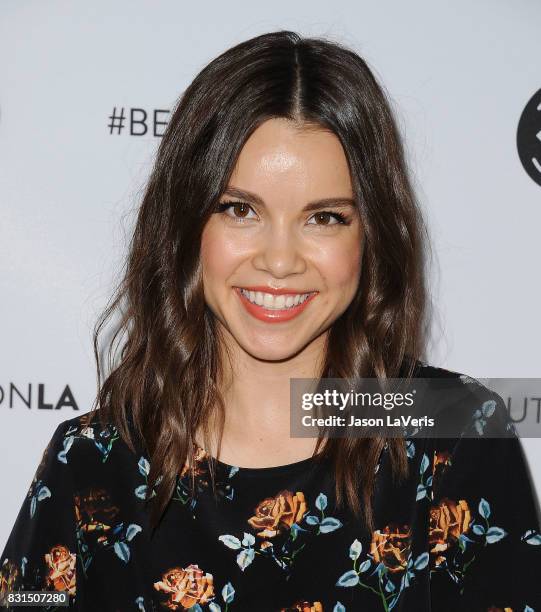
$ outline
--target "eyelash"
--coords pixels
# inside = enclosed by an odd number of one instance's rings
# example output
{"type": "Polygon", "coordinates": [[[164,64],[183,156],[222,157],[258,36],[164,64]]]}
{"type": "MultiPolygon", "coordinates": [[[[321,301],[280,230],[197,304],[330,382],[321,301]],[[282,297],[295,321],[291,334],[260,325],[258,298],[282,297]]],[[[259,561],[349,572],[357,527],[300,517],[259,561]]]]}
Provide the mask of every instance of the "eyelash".
{"type": "MultiPolygon", "coordinates": [[[[337,225],[348,225],[351,223],[351,219],[342,213],[323,210],[313,214],[328,214],[334,218],[339,222],[328,226],[337,225]]],[[[236,206],[247,206],[251,208],[249,204],[239,201],[225,201],[227,202],[220,203],[217,207],[217,212],[223,213],[231,207],[236,206]]],[[[243,223],[246,219],[234,217],[229,217],[234,221],[239,223],[243,223]]],[[[319,227],[326,227],[326,225],[324,224],[319,227]]]]}

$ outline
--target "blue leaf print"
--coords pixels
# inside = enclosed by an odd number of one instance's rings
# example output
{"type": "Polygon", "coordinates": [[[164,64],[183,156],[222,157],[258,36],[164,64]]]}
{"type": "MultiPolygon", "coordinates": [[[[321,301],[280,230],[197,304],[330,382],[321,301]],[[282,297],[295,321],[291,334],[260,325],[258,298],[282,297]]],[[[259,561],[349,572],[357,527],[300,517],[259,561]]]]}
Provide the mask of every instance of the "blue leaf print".
{"type": "Polygon", "coordinates": [[[144,602],[144,598],[141,596],[140,596],[136,598],[135,602],[140,612],[147,612],[145,611],[144,602]]]}
{"type": "Polygon", "coordinates": [[[356,560],[360,555],[362,551],[362,546],[361,542],[357,539],[355,539],[353,543],[351,545],[349,551],[349,555],[351,559],[356,560]]]}
{"type": "Polygon", "coordinates": [[[486,421],[483,419],[477,419],[474,425],[479,435],[483,435],[484,433],[484,426],[486,425],[486,421]]]}
{"type": "Polygon", "coordinates": [[[481,408],[481,411],[484,416],[488,418],[492,416],[494,413],[496,406],[496,401],[494,400],[488,400],[483,403],[483,404],[481,408]]]}
{"type": "Polygon", "coordinates": [[[372,575],[376,573],[377,573],[379,577],[387,570],[382,562],[380,562],[372,574],[372,575]]]}
{"type": "Polygon", "coordinates": [[[305,519],[307,524],[312,525],[316,525],[319,523],[319,519],[317,516],[313,515],[307,515],[305,519]]]}
{"type": "Polygon", "coordinates": [[[491,513],[489,502],[483,498],[482,497],[479,503],[479,512],[482,517],[486,519],[490,516],[490,511],[491,513]]]}
{"type": "Polygon", "coordinates": [[[478,524],[474,524],[472,527],[472,531],[477,535],[484,535],[485,533],[485,529],[483,525],[478,524]]]}
{"type": "Polygon", "coordinates": [[[371,565],[371,561],[369,560],[364,560],[359,567],[359,573],[362,573],[367,572],[371,565]]]}
{"type": "Polygon", "coordinates": [[[429,559],[429,553],[427,552],[423,552],[422,554],[417,557],[413,565],[414,569],[419,570],[423,569],[427,566],[429,559]]]}
{"type": "Polygon", "coordinates": [[[148,475],[150,471],[150,465],[147,459],[143,456],[141,456],[138,463],[138,467],[139,471],[144,477],[148,477],[148,475]]]}
{"type": "Polygon", "coordinates": [[[327,506],[327,496],[320,492],[316,499],[315,504],[316,508],[321,511],[325,510],[327,506]]]}
{"type": "Polygon", "coordinates": [[[57,457],[57,459],[63,463],[67,464],[67,460],[66,456],[73,443],[74,439],[74,436],[68,436],[63,439],[63,450],[58,452],[57,457]]]}
{"type": "Polygon", "coordinates": [[[341,602],[336,602],[335,607],[334,605],[333,610],[332,612],[346,612],[346,609],[341,602]]]}
{"type": "Polygon", "coordinates": [[[328,533],[333,531],[341,527],[342,523],[338,519],[331,517],[326,517],[321,523],[319,529],[320,533],[328,533]]]}
{"type": "Polygon", "coordinates": [[[202,607],[198,603],[188,608],[188,611],[190,612],[202,612],[202,607]]]}
{"type": "Polygon", "coordinates": [[[524,534],[521,539],[525,541],[527,543],[531,545],[541,545],[541,534],[537,533],[533,530],[529,530],[524,533],[524,534]]]}
{"type": "Polygon", "coordinates": [[[125,523],[121,522],[114,526],[112,532],[114,535],[118,535],[123,529],[124,524],[125,523]]]}
{"type": "Polygon", "coordinates": [[[136,488],[135,491],[135,495],[139,498],[144,500],[146,499],[147,489],[148,488],[146,484],[145,485],[141,485],[136,488]]]}
{"type": "Polygon", "coordinates": [[[251,564],[255,557],[255,551],[252,547],[247,549],[244,549],[239,552],[237,556],[237,563],[239,567],[242,571],[251,564]]]}
{"type": "Polygon", "coordinates": [[[130,550],[128,546],[123,542],[115,542],[114,546],[114,550],[118,557],[122,560],[127,563],[130,558],[130,550]]]}
{"type": "Polygon", "coordinates": [[[131,541],[136,534],[142,531],[142,527],[136,524],[130,524],[127,530],[126,536],[126,540],[131,541]]]}
{"type": "Polygon", "coordinates": [[[420,483],[417,487],[416,501],[417,501],[425,497],[427,497],[427,490],[425,485],[421,484],[420,483]]]}
{"type": "Polygon", "coordinates": [[[221,612],[221,608],[220,605],[214,602],[212,602],[209,604],[209,608],[210,612],[221,612]]]}
{"type": "Polygon", "coordinates": [[[39,501],[51,497],[51,493],[47,486],[43,485],[39,488],[37,495],[38,502],[39,501]]]}
{"type": "Polygon", "coordinates": [[[506,531],[499,527],[494,526],[489,528],[486,533],[486,539],[487,543],[492,543],[496,542],[500,540],[507,535],[506,531]]]}
{"type": "Polygon", "coordinates": [[[296,523],[293,523],[291,526],[290,531],[292,539],[295,540],[299,532],[305,532],[308,530],[303,528],[296,523]]]}
{"type": "Polygon", "coordinates": [[[408,578],[408,574],[406,572],[404,575],[403,573],[400,583],[400,592],[405,589],[407,585],[406,582],[408,578]]]}
{"type": "Polygon", "coordinates": [[[220,535],[218,539],[224,543],[228,548],[236,550],[237,549],[241,548],[241,544],[240,540],[236,537],[232,535],[226,535],[228,534],[224,535],[220,535]]]}
{"type": "Polygon", "coordinates": [[[223,588],[221,593],[223,599],[226,604],[231,603],[234,599],[235,591],[233,587],[229,581],[223,588]]]}
{"type": "Polygon", "coordinates": [[[353,587],[359,583],[359,578],[357,574],[354,570],[349,570],[340,577],[337,582],[335,586],[348,587],[353,587]]]}
{"type": "Polygon", "coordinates": [[[411,578],[410,572],[406,572],[403,577],[403,582],[404,588],[406,588],[410,586],[410,576],[411,578]]]}
{"type": "Polygon", "coordinates": [[[425,452],[423,455],[420,466],[420,472],[421,474],[425,472],[429,465],[429,459],[425,452]]]}
{"type": "Polygon", "coordinates": [[[255,538],[253,534],[248,533],[244,532],[244,537],[242,541],[242,545],[245,546],[250,546],[254,544],[255,544],[255,538]]]}

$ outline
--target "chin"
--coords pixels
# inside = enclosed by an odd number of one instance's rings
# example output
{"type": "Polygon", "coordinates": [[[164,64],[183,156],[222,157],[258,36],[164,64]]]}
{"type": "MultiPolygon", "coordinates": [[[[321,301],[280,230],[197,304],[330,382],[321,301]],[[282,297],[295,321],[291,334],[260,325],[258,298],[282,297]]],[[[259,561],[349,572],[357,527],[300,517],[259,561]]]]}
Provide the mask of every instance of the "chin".
{"type": "Polygon", "coordinates": [[[276,342],[272,344],[267,344],[251,342],[239,343],[242,348],[255,359],[266,361],[279,361],[286,360],[293,357],[303,349],[305,344],[296,342],[293,346],[290,341],[285,340],[282,342],[276,342]]]}

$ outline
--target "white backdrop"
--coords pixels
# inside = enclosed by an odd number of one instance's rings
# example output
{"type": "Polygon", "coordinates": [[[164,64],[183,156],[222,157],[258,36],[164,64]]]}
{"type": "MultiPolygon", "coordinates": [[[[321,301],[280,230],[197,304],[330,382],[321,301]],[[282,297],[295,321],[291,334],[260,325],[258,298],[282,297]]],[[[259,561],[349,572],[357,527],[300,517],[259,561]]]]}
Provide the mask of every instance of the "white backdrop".
{"type": "MultiPolygon", "coordinates": [[[[540,3],[534,0],[435,3],[430,0],[402,2],[334,1],[192,3],[95,0],[87,3],[4,0],[0,5],[0,448],[2,464],[0,550],[4,546],[44,448],[58,423],[89,410],[95,393],[95,374],[91,343],[91,329],[117,274],[137,205],[159,141],[150,124],[146,135],[129,134],[130,108],[135,119],[171,108],[177,97],[206,63],[233,44],[269,30],[292,29],[304,35],[326,35],[354,47],[368,62],[391,95],[406,144],[414,182],[431,231],[435,258],[431,270],[431,289],[435,306],[429,363],[479,377],[541,377],[539,306],[539,228],[541,224],[541,184],[522,166],[517,149],[517,124],[526,105],[541,87],[540,3]],[[124,130],[110,134],[109,119],[115,107],[117,115],[124,109],[124,130]],[[70,405],[54,408],[68,385],[79,412],[70,405]]],[[[539,492],[541,488],[541,439],[522,440],[539,492]]],[[[530,141],[541,140],[541,123],[534,112],[530,141]]],[[[159,112],[158,120],[167,121],[167,112],[159,112]]]]}

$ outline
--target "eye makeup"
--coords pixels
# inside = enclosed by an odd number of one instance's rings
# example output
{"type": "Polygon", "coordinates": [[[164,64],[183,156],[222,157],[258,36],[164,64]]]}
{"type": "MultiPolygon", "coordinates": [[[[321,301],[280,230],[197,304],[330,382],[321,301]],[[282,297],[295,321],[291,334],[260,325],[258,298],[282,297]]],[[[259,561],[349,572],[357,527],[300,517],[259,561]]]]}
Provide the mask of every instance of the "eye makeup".
{"type": "MultiPolygon", "coordinates": [[[[351,221],[351,217],[343,213],[329,210],[321,210],[314,213],[313,217],[320,215],[328,215],[333,218],[336,219],[337,223],[327,224],[314,224],[320,227],[331,227],[337,225],[350,225],[351,221]]],[[[223,213],[233,207],[247,207],[253,210],[249,204],[244,201],[229,201],[223,202],[217,205],[216,212],[223,213]]],[[[230,217],[235,221],[243,223],[246,218],[244,217],[230,217]]]]}

